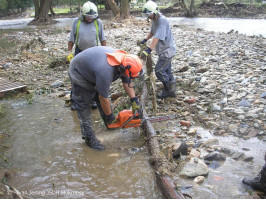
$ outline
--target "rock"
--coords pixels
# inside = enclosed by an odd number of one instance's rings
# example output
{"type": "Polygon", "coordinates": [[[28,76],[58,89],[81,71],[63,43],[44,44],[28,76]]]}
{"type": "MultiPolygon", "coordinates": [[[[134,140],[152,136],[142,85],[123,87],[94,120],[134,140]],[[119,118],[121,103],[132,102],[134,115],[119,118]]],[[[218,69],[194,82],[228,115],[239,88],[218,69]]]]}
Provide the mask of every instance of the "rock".
{"type": "Polygon", "coordinates": [[[226,148],[222,148],[221,151],[227,155],[230,156],[231,156],[236,152],[234,150],[226,148]]]}
{"type": "Polygon", "coordinates": [[[228,131],[232,133],[236,133],[238,130],[238,126],[234,124],[230,124],[228,127],[228,131]]]}
{"type": "Polygon", "coordinates": [[[219,152],[211,152],[211,153],[205,156],[204,155],[204,160],[211,161],[225,161],[226,159],[226,157],[219,152]]]}
{"type": "Polygon", "coordinates": [[[217,139],[211,139],[207,141],[202,144],[201,147],[209,148],[210,147],[213,145],[218,145],[219,144],[219,140],[217,139]]]}
{"type": "Polygon", "coordinates": [[[244,79],[241,83],[241,85],[247,85],[249,83],[250,79],[251,78],[248,78],[244,79]]]}
{"type": "Polygon", "coordinates": [[[227,98],[225,97],[226,98],[222,98],[224,99],[220,101],[220,104],[227,104],[227,98]]]}
{"type": "Polygon", "coordinates": [[[183,66],[179,68],[178,71],[180,72],[184,72],[189,70],[189,67],[187,66],[183,66]]]}
{"type": "Polygon", "coordinates": [[[209,60],[212,62],[218,62],[222,59],[221,58],[217,56],[218,57],[212,58],[209,60]]]}
{"type": "Polygon", "coordinates": [[[185,98],[184,101],[190,104],[192,104],[196,102],[196,98],[192,97],[188,98],[185,98]]]}
{"type": "Polygon", "coordinates": [[[186,126],[187,126],[187,127],[191,125],[191,122],[182,120],[180,122],[181,125],[186,126]]]}
{"type": "Polygon", "coordinates": [[[186,143],[184,142],[180,143],[182,144],[177,144],[172,147],[174,148],[172,148],[174,152],[172,153],[173,157],[173,158],[177,159],[182,155],[188,155],[188,148],[186,143]]]}
{"type": "Polygon", "coordinates": [[[207,80],[207,77],[203,76],[200,80],[200,83],[204,84],[207,80]]]}
{"type": "Polygon", "coordinates": [[[254,160],[254,157],[250,156],[244,156],[243,161],[248,162],[250,162],[254,160]]]}
{"type": "Polygon", "coordinates": [[[197,129],[195,128],[193,128],[191,129],[187,132],[189,135],[195,135],[197,131],[197,129]]]}
{"type": "Polygon", "coordinates": [[[199,65],[199,63],[197,62],[191,62],[190,61],[189,66],[194,67],[200,66],[199,65]]]}
{"type": "Polygon", "coordinates": [[[241,159],[244,155],[244,153],[242,152],[235,152],[231,157],[232,159],[237,160],[241,159]]]}
{"type": "Polygon", "coordinates": [[[199,73],[203,73],[208,71],[210,69],[206,67],[203,67],[198,69],[194,72],[199,73]]]}
{"type": "Polygon", "coordinates": [[[62,86],[63,86],[64,82],[60,80],[58,80],[54,82],[49,86],[52,88],[56,88],[62,86]]]}
{"type": "Polygon", "coordinates": [[[249,107],[251,106],[250,102],[244,99],[245,100],[241,100],[238,104],[238,106],[249,107]]]}
{"type": "Polygon", "coordinates": [[[194,157],[199,158],[201,154],[200,152],[195,149],[192,149],[189,155],[192,157],[194,157]]]}
{"type": "Polygon", "coordinates": [[[199,77],[196,77],[195,81],[201,81],[202,77],[198,76],[199,77]]]}
{"type": "Polygon", "coordinates": [[[204,176],[197,176],[194,180],[195,183],[200,183],[204,182],[205,178],[204,176]]]}
{"type": "Polygon", "coordinates": [[[7,69],[11,67],[13,64],[11,63],[6,63],[3,65],[3,69],[7,69]]]}
{"type": "Polygon", "coordinates": [[[262,98],[266,99],[266,92],[263,92],[260,96],[260,98],[262,98]]]}
{"type": "Polygon", "coordinates": [[[227,56],[232,57],[237,56],[239,54],[236,52],[231,52],[227,54],[229,55],[227,56]]]}
{"type": "Polygon", "coordinates": [[[239,131],[241,135],[245,135],[247,133],[248,129],[248,127],[242,127],[238,129],[240,130],[239,131]]]}
{"type": "Polygon", "coordinates": [[[208,175],[209,171],[209,169],[207,165],[201,160],[197,158],[191,158],[189,162],[185,164],[184,168],[181,170],[180,175],[183,176],[190,177],[194,177],[208,175]]]}
{"type": "Polygon", "coordinates": [[[220,112],[221,111],[221,107],[220,106],[216,104],[212,104],[212,111],[215,112],[220,112]]]}
{"type": "Polygon", "coordinates": [[[193,51],[188,51],[184,54],[188,57],[191,57],[193,55],[193,51]]]}
{"type": "Polygon", "coordinates": [[[211,162],[208,166],[210,167],[208,168],[215,169],[221,166],[220,162],[216,161],[211,162]]]}

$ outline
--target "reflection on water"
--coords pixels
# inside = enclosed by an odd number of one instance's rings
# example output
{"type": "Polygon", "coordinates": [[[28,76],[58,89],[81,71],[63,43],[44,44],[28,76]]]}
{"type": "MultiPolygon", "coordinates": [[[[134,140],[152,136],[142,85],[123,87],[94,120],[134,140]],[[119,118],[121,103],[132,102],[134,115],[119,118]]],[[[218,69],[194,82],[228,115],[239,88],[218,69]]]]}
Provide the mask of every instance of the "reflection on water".
{"type": "MultiPolygon", "coordinates": [[[[191,18],[173,17],[169,18],[171,25],[177,25],[184,28],[201,28],[208,31],[223,32],[227,33],[233,29],[233,30],[237,31],[242,34],[250,35],[250,36],[254,35],[266,37],[266,19],[248,19],[226,18],[191,18]]],[[[25,19],[5,20],[0,20],[0,29],[29,29],[42,28],[38,26],[30,26],[26,25],[34,18],[29,18],[25,19]]],[[[49,25],[53,27],[58,27],[71,26],[73,22],[76,18],[57,18],[59,19],[54,19],[60,23],[49,25]]],[[[142,18],[138,17],[139,20],[145,20],[142,18]]]]}
{"type": "Polygon", "coordinates": [[[12,173],[11,179],[8,183],[23,192],[24,195],[33,198],[162,198],[160,192],[156,185],[153,171],[148,161],[148,154],[142,139],[135,129],[129,129],[125,132],[120,130],[107,131],[101,123],[99,119],[98,111],[93,111],[93,119],[99,123],[94,124],[97,136],[108,149],[104,151],[97,151],[87,147],[81,137],[79,122],[76,113],[64,107],[64,102],[58,99],[53,99],[41,98],[31,105],[22,100],[11,100],[2,102],[7,106],[7,111],[8,115],[0,121],[2,132],[10,134],[10,146],[4,154],[8,159],[10,165],[9,169],[12,173]],[[138,151],[131,151],[132,148],[140,150],[138,151]]]}

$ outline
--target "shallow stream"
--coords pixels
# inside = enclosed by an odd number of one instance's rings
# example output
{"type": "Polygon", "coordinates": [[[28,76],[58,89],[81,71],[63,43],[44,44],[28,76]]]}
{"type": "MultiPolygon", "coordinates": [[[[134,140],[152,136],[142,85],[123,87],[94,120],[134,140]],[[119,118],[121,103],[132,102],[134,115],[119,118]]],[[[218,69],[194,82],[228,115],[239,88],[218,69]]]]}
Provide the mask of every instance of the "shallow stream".
{"type": "Polygon", "coordinates": [[[37,98],[33,104],[28,104],[24,99],[10,100],[0,102],[5,104],[7,109],[7,116],[0,121],[1,132],[10,135],[8,142],[9,148],[7,148],[4,154],[8,161],[5,168],[0,169],[11,173],[11,177],[8,183],[19,190],[26,196],[33,198],[146,198],[162,198],[160,192],[156,185],[152,169],[148,162],[149,156],[145,146],[144,141],[138,129],[134,129],[107,131],[99,118],[98,111],[93,111],[93,120],[96,122],[94,127],[97,132],[97,136],[108,149],[104,151],[97,151],[87,147],[81,137],[81,133],[78,119],[76,113],[65,107],[63,101],[59,99],[43,98],[37,98]]]}

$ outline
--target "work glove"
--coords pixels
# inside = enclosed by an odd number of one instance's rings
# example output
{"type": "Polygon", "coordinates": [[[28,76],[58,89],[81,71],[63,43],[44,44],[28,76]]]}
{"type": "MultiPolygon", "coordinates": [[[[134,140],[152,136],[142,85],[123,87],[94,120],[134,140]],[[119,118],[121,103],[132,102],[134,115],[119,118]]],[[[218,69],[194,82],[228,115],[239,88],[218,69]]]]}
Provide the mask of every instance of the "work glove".
{"type": "Polygon", "coordinates": [[[141,58],[145,60],[150,54],[151,54],[152,50],[151,48],[147,48],[146,50],[142,51],[141,56],[141,58]]]}
{"type": "Polygon", "coordinates": [[[134,115],[135,111],[137,111],[139,115],[140,114],[142,113],[142,109],[137,97],[134,97],[130,99],[132,106],[132,112],[134,115]]]}
{"type": "Polygon", "coordinates": [[[73,53],[71,53],[67,56],[67,60],[70,64],[71,61],[74,57],[73,53]]]}
{"type": "Polygon", "coordinates": [[[140,44],[143,45],[148,41],[145,39],[143,39],[140,44]]]}
{"type": "Polygon", "coordinates": [[[111,113],[111,114],[106,116],[106,121],[108,125],[112,124],[116,122],[117,122],[117,121],[114,115],[111,113]]]}

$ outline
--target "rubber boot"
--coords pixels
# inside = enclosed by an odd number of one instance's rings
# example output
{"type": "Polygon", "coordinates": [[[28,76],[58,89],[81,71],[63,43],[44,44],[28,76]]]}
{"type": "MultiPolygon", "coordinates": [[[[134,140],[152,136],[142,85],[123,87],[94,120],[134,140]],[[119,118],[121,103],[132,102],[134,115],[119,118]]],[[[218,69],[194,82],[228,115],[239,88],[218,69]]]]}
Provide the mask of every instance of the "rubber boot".
{"type": "Polygon", "coordinates": [[[76,111],[77,109],[74,102],[72,101],[71,105],[71,109],[72,111],[76,111]]]}
{"type": "Polygon", "coordinates": [[[89,137],[85,137],[85,142],[89,147],[99,150],[104,150],[105,148],[98,139],[94,136],[95,137],[87,138],[89,137]]]}
{"type": "Polygon", "coordinates": [[[91,108],[93,109],[97,109],[97,105],[95,101],[94,100],[91,104],[91,108]]]}
{"type": "Polygon", "coordinates": [[[167,98],[170,97],[176,97],[175,91],[175,87],[176,83],[174,82],[166,82],[168,83],[163,83],[164,87],[162,92],[157,95],[158,98],[161,99],[167,98]]]}
{"type": "Polygon", "coordinates": [[[175,80],[174,80],[170,82],[169,85],[170,96],[172,97],[176,97],[176,84],[175,80]]]}
{"type": "Polygon", "coordinates": [[[266,173],[265,169],[264,171],[262,170],[259,174],[258,176],[253,179],[251,179],[245,178],[241,181],[245,184],[250,186],[255,189],[262,191],[266,193],[266,173]]]}

